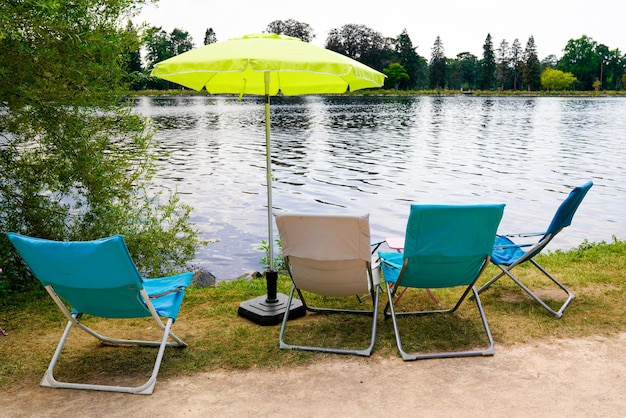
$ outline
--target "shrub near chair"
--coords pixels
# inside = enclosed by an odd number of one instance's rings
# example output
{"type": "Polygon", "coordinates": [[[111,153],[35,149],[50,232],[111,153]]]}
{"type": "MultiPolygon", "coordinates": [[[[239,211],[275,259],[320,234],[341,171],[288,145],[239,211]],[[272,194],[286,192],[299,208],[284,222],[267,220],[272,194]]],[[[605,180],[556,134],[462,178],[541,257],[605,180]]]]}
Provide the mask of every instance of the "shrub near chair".
{"type": "MultiPolygon", "coordinates": [[[[411,205],[409,218],[407,223],[403,253],[380,252],[383,275],[388,295],[388,302],[384,310],[385,316],[391,316],[397,345],[403,360],[488,355],[494,355],[494,343],[483,308],[474,285],[488,263],[493,246],[497,229],[504,210],[504,204],[455,206],[445,205],[411,205]],[[488,348],[482,350],[408,353],[403,347],[398,317],[440,314],[452,314],[459,308],[471,291],[473,294],[489,344],[488,348]],[[394,304],[394,298],[401,287],[425,289],[452,288],[459,287],[465,289],[456,303],[452,308],[446,309],[414,311],[410,310],[401,311],[394,304]]],[[[403,298],[402,305],[407,304],[403,298]]]]}
{"type": "Polygon", "coordinates": [[[84,389],[142,394],[149,394],[153,392],[165,347],[186,347],[185,343],[170,330],[177,317],[184,296],[184,292],[191,282],[193,274],[189,272],[157,279],[143,279],[135,267],[122,237],[118,235],[93,241],[79,242],[63,242],[40,239],[8,232],[8,237],[34,275],[44,286],[58,307],[69,321],[41,382],[41,386],[59,388],[84,389]],[[55,380],[53,372],[71,329],[74,325],[98,339],[104,344],[158,347],[158,351],[151,375],[145,383],[135,387],[63,382],[55,380]],[[129,340],[105,337],[80,321],[84,314],[105,318],[129,318],[152,317],[163,333],[160,341],[129,340]],[[165,325],[160,317],[168,318],[165,325]]]}
{"type": "Polygon", "coordinates": [[[481,293],[506,274],[510,278],[545,309],[556,317],[561,318],[565,310],[574,298],[574,294],[564,285],[537,263],[534,259],[552,240],[558,233],[571,224],[573,217],[582,201],[593,184],[589,181],[583,185],[574,188],[558,208],[550,224],[545,232],[510,234],[497,237],[491,258],[491,262],[497,266],[501,271],[498,275],[483,285],[477,292],[481,293]],[[566,297],[558,309],[554,309],[511,272],[515,267],[528,261],[562,290],[566,297]],[[510,238],[535,238],[532,243],[515,243],[510,238]],[[525,252],[523,248],[529,248],[525,252]]]}
{"type": "Polygon", "coordinates": [[[307,311],[325,314],[335,314],[342,313],[372,316],[371,336],[368,347],[361,349],[354,349],[293,345],[285,342],[284,337],[288,321],[289,311],[284,315],[279,337],[279,345],[281,349],[294,349],[369,356],[373,350],[376,334],[380,281],[379,268],[372,265],[369,222],[369,216],[298,214],[276,214],[275,218],[280,236],[285,263],[293,283],[287,304],[289,307],[296,290],[307,311]],[[372,309],[344,309],[313,307],[306,303],[304,292],[333,297],[353,297],[366,293],[371,294],[372,309]]]}

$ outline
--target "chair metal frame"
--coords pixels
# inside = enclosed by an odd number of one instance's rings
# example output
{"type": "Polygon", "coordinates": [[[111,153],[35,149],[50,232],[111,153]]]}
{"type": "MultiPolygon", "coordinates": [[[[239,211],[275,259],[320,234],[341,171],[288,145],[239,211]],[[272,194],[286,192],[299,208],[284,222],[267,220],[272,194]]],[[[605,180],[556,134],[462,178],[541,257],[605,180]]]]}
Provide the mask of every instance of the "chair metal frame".
{"type": "MultiPolygon", "coordinates": [[[[490,356],[495,354],[495,345],[483,307],[476,289],[474,285],[476,281],[480,276],[489,262],[489,256],[487,256],[479,272],[474,280],[464,291],[456,303],[452,308],[446,309],[429,310],[405,312],[396,312],[395,304],[393,299],[401,285],[402,273],[392,288],[389,282],[386,282],[387,291],[389,299],[385,307],[384,312],[385,319],[391,316],[393,324],[397,346],[403,360],[408,361],[428,359],[479,356],[490,356]],[[458,351],[431,353],[408,353],[403,348],[397,321],[397,317],[402,316],[422,316],[436,314],[443,314],[454,313],[472,291],[472,299],[474,300],[480,316],[482,325],[490,345],[486,349],[462,351],[458,351]]],[[[409,261],[405,258],[405,265],[409,261]]]]}

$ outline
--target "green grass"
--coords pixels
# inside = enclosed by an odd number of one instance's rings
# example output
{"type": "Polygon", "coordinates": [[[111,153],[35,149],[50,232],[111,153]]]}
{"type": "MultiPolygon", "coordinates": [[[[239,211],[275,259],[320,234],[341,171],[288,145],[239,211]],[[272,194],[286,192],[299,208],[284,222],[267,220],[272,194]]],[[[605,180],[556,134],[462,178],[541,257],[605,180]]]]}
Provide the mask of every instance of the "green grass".
{"type": "MultiPolygon", "coordinates": [[[[554,338],[574,338],[595,335],[610,335],[626,331],[624,272],[626,268],[626,242],[615,240],[611,243],[585,243],[571,251],[559,251],[540,256],[537,260],[575,293],[576,297],[561,319],[556,319],[531,300],[508,278],[503,278],[480,296],[496,343],[496,356],[499,347],[554,338]]],[[[185,349],[167,349],[159,376],[190,375],[200,371],[261,368],[270,369],[303,365],[329,358],[341,359],[340,355],[278,350],[278,326],[260,326],[238,316],[237,310],[241,302],[266,293],[265,279],[221,283],[217,288],[189,288],[179,318],[173,330],[190,345],[185,349]]],[[[3,300],[0,306],[0,325],[9,335],[0,337],[0,391],[38,384],[51,357],[66,322],[45,292],[41,290],[3,300]]],[[[149,375],[155,354],[154,349],[104,347],[85,333],[74,329],[57,367],[56,377],[88,381],[115,380],[127,375],[149,375]]],[[[407,350],[443,350],[472,348],[486,343],[474,303],[467,300],[457,313],[445,316],[400,318],[400,327],[407,350]]],[[[304,318],[290,321],[286,336],[288,343],[310,345],[325,344],[359,348],[368,345],[369,317],[309,314],[304,318]]],[[[87,323],[100,330],[117,336],[151,338],[159,335],[150,320],[105,320],[87,317],[87,323]]],[[[381,293],[381,309],[374,356],[360,361],[375,361],[380,358],[398,358],[391,320],[383,319],[382,310],[387,300],[387,293],[381,293]]],[[[398,309],[428,309],[434,306],[424,291],[411,290],[399,302],[398,309]]],[[[519,266],[514,272],[535,290],[546,293],[550,287],[530,266],[519,266]]],[[[336,306],[345,301],[312,296],[309,304],[336,306]]],[[[287,295],[291,286],[288,277],[280,275],[278,290],[287,295]]],[[[453,291],[435,291],[436,295],[443,303],[455,300],[453,291]]],[[[497,269],[490,265],[478,284],[492,278],[497,269]]],[[[359,309],[357,298],[349,298],[348,303],[359,309]]],[[[369,308],[371,304],[369,297],[362,308],[369,308]]]]}

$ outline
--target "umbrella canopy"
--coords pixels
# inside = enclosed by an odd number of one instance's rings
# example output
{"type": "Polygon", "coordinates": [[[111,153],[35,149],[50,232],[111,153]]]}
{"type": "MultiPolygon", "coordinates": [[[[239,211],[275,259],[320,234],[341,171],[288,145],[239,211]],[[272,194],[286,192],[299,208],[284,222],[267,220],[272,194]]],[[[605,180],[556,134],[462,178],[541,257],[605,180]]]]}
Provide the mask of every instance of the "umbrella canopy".
{"type": "Polygon", "coordinates": [[[344,55],[304,42],[297,38],[273,34],[253,34],[203,46],[157,63],[150,75],[199,91],[203,89],[212,94],[265,95],[268,219],[269,270],[273,271],[273,258],[271,176],[269,95],[336,94],[366,88],[383,86],[385,75],[344,55]]]}
{"type": "Polygon", "coordinates": [[[211,94],[227,94],[276,95],[279,91],[284,95],[292,95],[338,93],[366,88],[379,87],[383,85],[385,76],[369,67],[343,55],[302,41],[297,38],[273,34],[254,34],[222,42],[218,42],[194,49],[156,64],[151,75],[173,82],[198,91],[204,88],[211,94]],[[269,72],[269,82],[264,76],[269,72]]]}

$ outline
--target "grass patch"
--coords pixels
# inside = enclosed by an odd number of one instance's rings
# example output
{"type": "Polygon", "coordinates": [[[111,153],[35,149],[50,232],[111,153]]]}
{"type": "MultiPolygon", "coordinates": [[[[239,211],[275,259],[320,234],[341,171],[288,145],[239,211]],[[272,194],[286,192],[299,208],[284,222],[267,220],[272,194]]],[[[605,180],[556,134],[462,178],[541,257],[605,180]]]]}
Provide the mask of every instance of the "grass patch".
{"type": "MultiPolygon", "coordinates": [[[[610,335],[626,331],[624,272],[626,268],[626,242],[616,240],[610,243],[584,243],[577,248],[567,251],[557,251],[541,256],[536,260],[574,292],[576,297],[560,320],[553,317],[528,297],[509,278],[503,278],[482,294],[481,298],[496,344],[496,356],[499,346],[530,342],[550,338],[573,338],[594,335],[610,335]]],[[[274,368],[304,365],[338,355],[278,350],[279,326],[259,326],[237,315],[239,303],[266,293],[265,279],[222,283],[215,288],[189,288],[179,318],[172,330],[190,345],[185,349],[166,349],[160,376],[190,375],[197,372],[224,369],[274,368]]],[[[66,322],[43,289],[26,294],[16,295],[0,302],[0,325],[9,335],[0,337],[0,391],[38,384],[53,353],[66,322]]],[[[102,346],[86,333],[73,330],[57,367],[58,378],[89,381],[124,381],[128,375],[148,376],[157,350],[146,348],[102,346]]],[[[409,350],[442,350],[472,348],[486,343],[474,302],[466,301],[456,314],[426,318],[400,318],[401,332],[409,350]]],[[[367,344],[371,318],[361,316],[309,314],[290,322],[286,337],[290,343],[311,345],[326,344],[360,348],[367,344]]],[[[139,338],[158,338],[159,333],[150,320],[104,320],[88,317],[87,322],[96,329],[115,336],[139,338]]],[[[381,293],[379,322],[374,358],[387,357],[398,358],[391,320],[385,320],[381,314],[388,295],[381,293]]],[[[513,272],[532,288],[548,298],[561,298],[532,267],[520,266],[513,272]]],[[[423,291],[411,290],[403,297],[397,308],[430,309],[433,303],[423,291]]],[[[307,299],[311,305],[337,306],[341,301],[320,297],[307,299]]],[[[280,275],[277,290],[287,295],[290,288],[289,277],[280,275]]],[[[443,302],[454,299],[452,291],[436,291],[436,296],[443,302]]],[[[496,275],[497,269],[489,265],[479,284],[496,275]]],[[[371,307],[371,299],[365,299],[366,308],[371,307]]]]}

